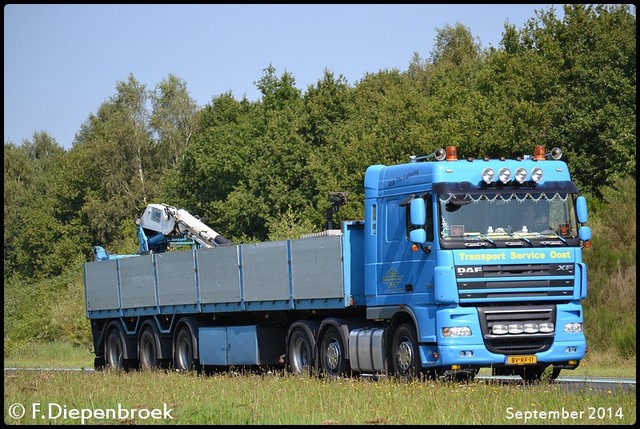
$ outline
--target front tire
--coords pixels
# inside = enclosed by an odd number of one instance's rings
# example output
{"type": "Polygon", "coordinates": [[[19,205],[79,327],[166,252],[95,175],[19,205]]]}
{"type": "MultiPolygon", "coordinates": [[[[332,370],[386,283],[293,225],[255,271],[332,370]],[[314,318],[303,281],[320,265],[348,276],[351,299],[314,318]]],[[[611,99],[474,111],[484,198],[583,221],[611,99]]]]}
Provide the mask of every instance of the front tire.
{"type": "Polygon", "coordinates": [[[393,337],[391,352],[391,366],[392,374],[403,380],[409,380],[418,378],[419,374],[418,349],[418,345],[417,334],[414,326],[409,323],[404,323],[395,330],[393,337]]]}

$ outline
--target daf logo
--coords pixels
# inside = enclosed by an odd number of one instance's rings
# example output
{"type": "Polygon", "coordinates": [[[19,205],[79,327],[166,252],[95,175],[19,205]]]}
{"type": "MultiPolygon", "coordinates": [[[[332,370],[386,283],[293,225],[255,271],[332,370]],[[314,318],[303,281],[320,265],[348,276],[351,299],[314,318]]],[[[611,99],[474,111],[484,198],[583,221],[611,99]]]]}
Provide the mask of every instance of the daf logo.
{"type": "Polygon", "coordinates": [[[473,274],[477,273],[482,272],[482,267],[458,267],[456,272],[460,275],[469,274],[473,274]]]}
{"type": "Polygon", "coordinates": [[[558,271],[570,271],[572,267],[571,265],[558,265],[558,271]]]}

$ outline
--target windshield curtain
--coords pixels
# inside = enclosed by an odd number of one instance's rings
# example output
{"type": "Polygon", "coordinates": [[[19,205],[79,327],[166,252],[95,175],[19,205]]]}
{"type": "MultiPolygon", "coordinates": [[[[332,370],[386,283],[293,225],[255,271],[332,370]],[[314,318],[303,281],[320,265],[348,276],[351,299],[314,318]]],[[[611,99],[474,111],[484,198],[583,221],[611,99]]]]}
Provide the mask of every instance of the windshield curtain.
{"type": "Polygon", "coordinates": [[[441,239],[463,239],[481,236],[490,236],[495,239],[506,238],[514,234],[531,236],[556,235],[565,238],[577,238],[577,226],[574,207],[574,194],[568,193],[526,192],[510,191],[501,193],[447,193],[439,195],[440,226],[439,230],[441,239]]]}

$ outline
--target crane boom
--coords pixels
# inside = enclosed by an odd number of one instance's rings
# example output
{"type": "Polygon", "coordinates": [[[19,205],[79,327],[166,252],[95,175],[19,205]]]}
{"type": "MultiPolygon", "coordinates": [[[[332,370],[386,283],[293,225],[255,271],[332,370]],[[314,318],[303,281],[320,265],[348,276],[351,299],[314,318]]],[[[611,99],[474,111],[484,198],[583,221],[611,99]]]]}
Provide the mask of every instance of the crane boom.
{"type": "Polygon", "coordinates": [[[232,244],[232,242],[218,233],[199,219],[184,209],[179,209],[173,206],[164,204],[149,204],[146,208],[141,217],[137,219],[140,248],[140,253],[151,252],[159,253],[165,251],[169,243],[178,240],[190,239],[202,246],[209,248],[232,244]]]}

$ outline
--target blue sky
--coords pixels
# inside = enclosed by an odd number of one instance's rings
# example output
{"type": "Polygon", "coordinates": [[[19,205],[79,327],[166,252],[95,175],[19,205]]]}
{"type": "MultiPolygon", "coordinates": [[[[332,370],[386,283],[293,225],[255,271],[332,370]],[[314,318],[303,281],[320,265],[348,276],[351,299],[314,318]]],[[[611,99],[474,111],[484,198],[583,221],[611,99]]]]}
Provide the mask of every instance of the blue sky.
{"type": "MultiPolygon", "coordinates": [[[[540,10],[550,10],[552,4],[448,4],[352,5],[330,4],[267,5],[245,4],[135,5],[120,4],[54,5],[26,5],[10,4],[4,6],[4,140],[19,144],[25,139],[31,140],[35,132],[47,131],[62,147],[69,148],[82,123],[116,92],[116,83],[127,79],[130,73],[151,90],[171,73],[185,80],[191,97],[202,107],[215,97],[230,90],[237,100],[245,96],[253,102],[261,96],[254,83],[262,77],[264,69],[271,64],[279,77],[285,70],[295,78],[296,87],[303,91],[320,80],[325,69],[343,77],[353,86],[367,74],[386,69],[406,70],[414,52],[427,59],[432,51],[437,29],[460,23],[468,27],[484,48],[491,46],[498,47],[506,21],[519,29],[540,10]]],[[[562,5],[555,5],[556,16],[562,16],[562,5]]]]}

